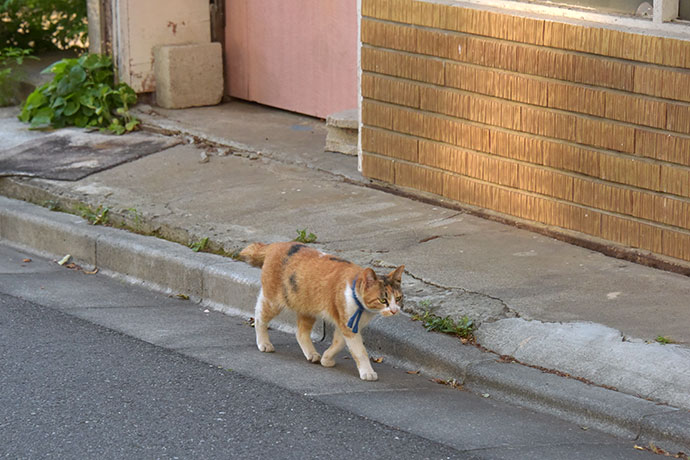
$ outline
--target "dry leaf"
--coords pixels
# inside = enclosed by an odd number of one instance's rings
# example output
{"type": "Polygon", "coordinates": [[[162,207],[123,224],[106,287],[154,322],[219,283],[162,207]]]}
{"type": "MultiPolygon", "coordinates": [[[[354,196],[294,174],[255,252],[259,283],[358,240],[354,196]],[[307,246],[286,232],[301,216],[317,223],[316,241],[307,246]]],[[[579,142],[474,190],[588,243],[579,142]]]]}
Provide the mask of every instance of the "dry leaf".
{"type": "Polygon", "coordinates": [[[83,272],[88,275],[92,275],[98,273],[99,269],[96,267],[92,271],[84,270],[83,272]]]}
{"type": "Polygon", "coordinates": [[[70,254],[67,254],[59,261],[57,263],[62,266],[69,262],[72,257],[70,254]]]}
{"type": "Polygon", "coordinates": [[[176,298],[177,297],[183,300],[189,300],[189,296],[185,294],[181,293],[177,294],[176,293],[176,298]]]}
{"type": "Polygon", "coordinates": [[[372,357],[371,360],[376,363],[381,363],[383,361],[383,357],[375,358],[372,357]]]}
{"type": "Polygon", "coordinates": [[[634,445],[633,448],[637,450],[645,451],[647,449],[643,447],[638,445],[634,445]]]}
{"type": "Polygon", "coordinates": [[[650,448],[653,453],[660,455],[666,455],[667,453],[666,451],[658,447],[652,442],[650,442],[649,445],[650,448]]]}
{"type": "Polygon", "coordinates": [[[26,258],[22,260],[22,262],[27,263],[33,262],[32,261],[32,259],[28,258],[26,258]]]}
{"type": "Polygon", "coordinates": [[[410,374],[416,375],[420,373],[420,371],[418,370],[416,371],[408,371],[405,373],[410,374]]]}

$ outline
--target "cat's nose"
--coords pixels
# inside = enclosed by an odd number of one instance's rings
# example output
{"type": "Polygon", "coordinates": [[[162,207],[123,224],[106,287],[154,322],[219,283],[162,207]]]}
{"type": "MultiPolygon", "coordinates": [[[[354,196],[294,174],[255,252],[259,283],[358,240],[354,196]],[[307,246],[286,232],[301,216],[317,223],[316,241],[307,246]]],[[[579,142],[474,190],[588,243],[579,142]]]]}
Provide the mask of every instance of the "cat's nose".
{"type": "Polygon", "coordinates": [[[396,314],[400,310],[398,306],[394,304],[392,305],[390,305],[389,309],[392,314],[396,314]]]}

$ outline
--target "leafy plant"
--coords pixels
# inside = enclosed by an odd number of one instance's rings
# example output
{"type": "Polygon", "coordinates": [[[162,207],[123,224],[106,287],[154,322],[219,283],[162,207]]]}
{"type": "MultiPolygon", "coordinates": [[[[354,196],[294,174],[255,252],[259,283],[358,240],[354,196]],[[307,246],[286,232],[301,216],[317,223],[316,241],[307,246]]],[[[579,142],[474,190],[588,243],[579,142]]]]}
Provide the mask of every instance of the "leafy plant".
{"type": "Polygon", "coordinates": [[[37,59],[31,55],[32,51],[29,49],[24,49],[13,47],[0,48],[0,107],[15,104],[19,102],[16,96],[23,76],[22,72],[18,67],[22,65],[24,59],[37,59]]]}
{"type": "Polygon", "coordinates": [[[86,47],[88,27],[87,20],[87,2],[83,0],[0,0],[0,47],[10,46],[24,48],[31,48],[37,53],[59,49],[66,50],[80,50],[86,47]]]}
{"type": "Polygon", "coordinates": [[[660,335],[656,337],[655,342],[662,344],[663,345],[676,343],[675,342],[673,339],[663,336],[660,335]]]}
{"type": "Polygon", "coordinates": [[[129,113],[129,107],[137,101],[136,93],[125,83],[113,84],[114,77],[112,62],[110,56],[95,54],[85,54],[78,58],[61,60],[44,70],[43,73],[54,73],[54,79],[41,86],[29,95],[19,116],[20,121],[32,123],[30,128],[37,129],[51,126],[57,128],[68,126],[75,126],[83,128],[99,128],[104,131],[120,134],[134,130],[139,125],[139,121],[129,113]]]}
{"type": "Polygon", "coordinates": [[[54,200],[46,200],[42,205],[51,211],[56,211],[60,209],[60,204],[58,201],[54,200]]]}
{"type": "Polygon", "coordinates": [[[307,229],[305,229],[301,230],[297,229],[298,236],[293,240],[298,242],[305,243],[312,243],[316,241],[317,240],[317,236],[313,233],[311,233],[311,232],[307,234],[307,229]]]}
{"type": "Polygon", "coordinates": [[[207,247],[209,239],[208,237],[205,237],[200,240],[191,244],[189,246],[194,252],[198,252],[202,251],[207,247]]]}
{"type": "Polygon", "coordinates": [[[95,225],[106,225],[108,221],[109,208],[101,205],[95,210],[89,206],[83,205],[78,205],[77,209],[82,217],[89,221],[90,224],[95,225]]]}
{"type": "Polygon", "coordinates": [[[126,213],[130,216],[133,222],[134,228],[137,231],[141,231],[142,225],[142,213],[138,212],[136,208],[132,207],[126,209],[126,213]]]}
{"type": "Polygon", "coordinates": [[[433,314],[427,309],[423,314],[413,316],[413,319],[422,321],[424,327],[429,331],[433,331],[455,335],[463,339],[472,340],[475,327],[474,322],[465,316],[458,321],[457,322],[448,316],[442,318],[433,314]]]}

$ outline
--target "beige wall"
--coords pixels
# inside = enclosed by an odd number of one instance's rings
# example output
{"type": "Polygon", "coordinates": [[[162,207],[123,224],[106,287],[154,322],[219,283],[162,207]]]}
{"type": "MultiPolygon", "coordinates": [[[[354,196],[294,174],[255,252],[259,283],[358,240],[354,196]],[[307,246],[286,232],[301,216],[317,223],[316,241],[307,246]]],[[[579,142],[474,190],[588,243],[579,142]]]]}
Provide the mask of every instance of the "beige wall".
{"type": "Polygon", "coordinates": [[[431,193],[512,216],[607,240],[629,247],[690,261],[690,42],[469,8],[411,0],[363,0],[362,15],[362,169],[365,176],[431,193]]]}
{"type": "Polygon", "coordinates": [[[114,0],[113,19],[115,33],[113,47],[120,80],[129,84],[136,92],[150,92],[155,90],[155,81],[153,73],[153,46],[164,45],[210,42],[210,17],[208,0],[114,0]]]}

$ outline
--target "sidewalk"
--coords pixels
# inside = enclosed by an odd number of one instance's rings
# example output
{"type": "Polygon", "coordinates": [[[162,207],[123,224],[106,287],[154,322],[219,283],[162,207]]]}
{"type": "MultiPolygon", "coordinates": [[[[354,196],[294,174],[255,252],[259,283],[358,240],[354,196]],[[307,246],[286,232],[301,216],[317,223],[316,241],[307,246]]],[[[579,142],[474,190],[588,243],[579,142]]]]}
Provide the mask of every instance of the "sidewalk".
{"type": "MultiPolygon", "coordinates": [[[[468,317],[481,324],[476,334],[479,344],[501,355],[511,355],[520,362],[565,373],[632,395],[682,408],[673,414],[680,424],[674,428],[690,433],[690,278],[638,265],[452,209],[417,201],[367,187],[369,182],[356,171],[357,158],[323,152],[325,128],[320,120],[239,102],[213,107],[174,111],[140,106],[139,114],[148,128],[183,139],[185,143],[73,182],[18,178],[0,178],[0,194],[41,204],[50,200],[65,207],[80,203],[110,208],[112,222],[125,222],[132,228],[187,245],[208,237],[211,249],[231,253],[254,241],[271,242],[295,239],[297,228],[317,234],[317,247],[360,264],[382,268],[405,265],[404,286],[406,311],[415,312],[431,306],[437,316],[468,317]],[[679,343],[666,346],[653,342],[660,335],[679,343]]],[[[557,398],[588,399],[586,388],[596,388],[568,378],[561,388],[550,375],[510,365],[514,372],[499,383],[494,377],[497,356],[478,352],[477,348],[425,331],[419,322],[377,321],[375,325],[394,342],[402,360],[441,359],[448,363],[471,356],[471,363],[491,361],[492,366],[474,369],[475,385],[494,385],[495,393],[511,393],[509,386],[532,385],[533,392],[543,397],[532,406],[549,405],[568,411],[569,407],[557,398]],[[398,332],[391,330],[391,324],[400,325],[398,332]],[[416,350],[404,349],[412,342],[416,350]]],[[[30,133],[13,118],[13,109],[0,109],[0,138],[26,140],[42,133],[30,133]]],[[[585,411],[615,411],[615,400],[590,400],[585,411]]],[[[3,222],[26,211],[16,207],[0,217],[0,237],[11,240],[12,236],[2,232],[3,222]]],[[[429,364],[430,369],[445,369],[445,376],[460,381],[469,374],[451,376],[453,367],[429,364]]],[[[371,347],[390,346],[372,332],[366,338],[371,347]]],[[[185,249],[185,258],[207,257],[185,249]]],[[[690,445],[690,435],[675,440],[681,445],[690,445]]],[[[247,312],[251,306],[231,305],[247,312]]],[[[512,400],[528,397],[513,394],[512,400]]]]}

